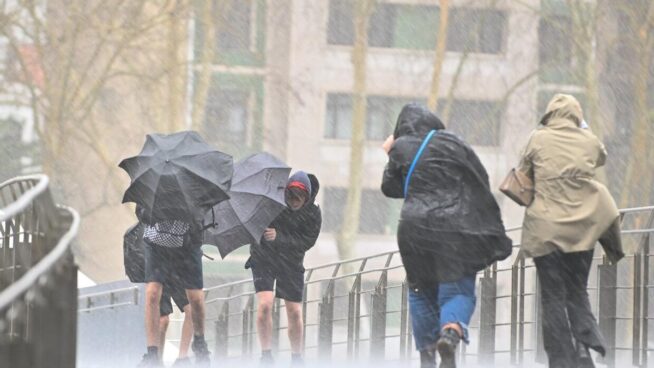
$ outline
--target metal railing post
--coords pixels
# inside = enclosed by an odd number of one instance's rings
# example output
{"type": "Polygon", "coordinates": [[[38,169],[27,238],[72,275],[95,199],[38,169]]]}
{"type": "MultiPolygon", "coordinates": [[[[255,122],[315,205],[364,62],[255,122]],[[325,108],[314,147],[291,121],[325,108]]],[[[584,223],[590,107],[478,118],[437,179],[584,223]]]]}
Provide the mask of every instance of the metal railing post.
{"type": "Polygon", "coordinates": [[[633,281],[632,318],[633,323],[632,326],[632,364],[635,366],[640,366],[642,350],[641,329],[643,327],[641,306],[643,293],[648,291],[642,289],[642,267],[643,257],[639,251],[634,254],[633,267],[634,267],[633,274],[633,281]]]}
{"type": "Polygon", "coordinates": [[[331,361],[333,330],[333,315],[334,311],[333,288],[333,281],[329,281],[328,289],[319,305],[319,332],[318,353],[323,363],[331,361]]]}
{"type": "Polygon", "coordinates": [[[358,336],[357,335],[360,312],[360,300],[361,280],[361,276],[357,275],[351,289],[348,294],[348,318],[347,341],[347,345],[348,359],[353,360],[355,357],[355,347],[358,336]]]}
{"type": "Polygon", "coordinates": [[[242,313],[243,317],[242,334],[242,350],[244,358],[249,357],[252,355],[253,340],[252,331],[254,315],[253,316],[254,306],[254,295],[250,295],[247,301],[242,313]]]}
{"type": "Polygon", "coordinates": [[[519,264],[514,264],[511,268],[511,292],[510,297],[511,301],[510,324],[510,356],[511,364],[516,365],[518,364],[517,352],[518,340],[518,318],[519,286],[519,264]]]}
{"type": "Polygon", "coordinates": [[[599,312],[599,327],[607,345],[606,355],[603,362],[610,368],[615,367],[616,331],[616,322],[617,292],[616,288],[617,284],[617,267],[606,263],[598,265],[599,312]]]}
{"type": "Polygon", "coordinates": [[[216,360],[221,360],[225,359],[228,355],[229,335],[229,302],[228,300],[223,303],[222,309],[215,324],[215,346],[214,348],[216,360]]]}
{"type": "Polygon", "coordinates": [[[380,361],[384,359],[385,353],[386,318],[387,308],[387,272],[383,271],[377,286],[371,297],[372,299],[371,323],[370,338],[370,353],[371,361],[380,361]]]}
{"type": "Polygon", "coordinates": [[[313,269],[309,269],[306,273],[305,280],[305,284],[303,289],[302,312],[303,325],[302,344],[302,352],[304,353],[306,350],[307,323],[308,318],[307,314],[308,286],[307,284],[311,279],[313,273],[313,269]]]}
{"type": "Polygon", "coordinates": [[[478,359],[480,364],[488,364],[492,365],[494,361],[496,317],[496,290],[497,288],[495,270],[497,265],[493,265],[493,274],[490,268],[484,269],[484,275],[480,281],[481,296],[480,297],[480,330],[479,353],[478,359]]]}
{"type": "Polygon", "coordinates": [[[409,328],[408,327],[409,320],[408,317],[408,287],[406,279],[402,284],[401,289],[400,319],[400,361],[408,361],[407,352],[407,347],[409,344],[410,336],[408,333],[409,328]]]}
{"type": "Polygon", "coordinates": [[[641,359],[640,363],[642,367],[648,367],[649,345],[649,324],[650,320],[649,309],[650,272],[649,268],[650,250],[652,237],[651,234],[647,234],[643,249],[643,272],[644,280],[642,286],[642,315],[640,323],[642,323],[641,335],[642,333],[640,350],[641,352],[641,359]]]}
{"type": "Polygon", "coordinates": [[[280,332],[280,299],[275,298],[273,303],[272,318],[272,349],[275,353],[279,350],[280,332]]]}

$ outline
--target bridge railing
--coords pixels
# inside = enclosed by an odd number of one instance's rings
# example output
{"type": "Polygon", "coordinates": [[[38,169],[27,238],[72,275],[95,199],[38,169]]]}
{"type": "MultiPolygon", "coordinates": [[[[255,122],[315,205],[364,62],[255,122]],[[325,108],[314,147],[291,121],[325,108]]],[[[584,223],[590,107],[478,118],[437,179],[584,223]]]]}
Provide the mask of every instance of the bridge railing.
{"type": "Polygon", "coordinates": [[[48,177],[42,175],[15,178],[0,184],[0,362],[9,367],[75,367],[77,300],[77,271],[70,247],[79,227],[79,217],[75,210],[55,205],[50,191],[48,177]]]}
{"type": "MultiPolygon", "coordinates": [[[[305,298],[303,302],[305,339],[304,349],[307,356],[319,358],[321,362],[344,360],[356,362],[381,361],[404,361],[417,358],[413,348],[405,275],[398,252],[389,252],[306,269],[305,277],[305,298]]],[[[649,302],[654,283],[654,273],[650,267],[652,235],[654,231],[654,207],[622,209],[623,241],[629,255],[617,265],[610,265],[603,255],[601,248],[597,247],[588,287],[592,307],[607,343],[608,353],[600,362],[610,367],[627,364],[645,368],[654,342],[649,332],[654,315],[654,303],[649,302]]],[[[477,284],[478,303],[470,328],[471,344],[460,348],[459,359],[499,366],[532,366],[536,362],[545,363],[539,312],[539,290],[533,262],[524,258],[516,244],[512,256],[479,273],[477,284]]],[[[251,279],[206,289],[208,332],[217,359],[249,358],[258,355],[256,329],[256,298],[251,279]]],[[[287,339],[282,337],[287,329],[283,303],[276,299],[273,310],[273,349],[280,352],[289,350],[287,339]]],[[[518,245],[521,228],[507,230],[518,245]]]]}

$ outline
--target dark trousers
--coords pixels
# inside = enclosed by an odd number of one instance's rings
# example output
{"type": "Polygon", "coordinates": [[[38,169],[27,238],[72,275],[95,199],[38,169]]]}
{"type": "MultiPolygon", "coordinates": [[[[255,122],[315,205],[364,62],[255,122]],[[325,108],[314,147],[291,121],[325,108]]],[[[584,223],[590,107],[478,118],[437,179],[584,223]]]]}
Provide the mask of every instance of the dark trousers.
{"type": "Polygon", "coordinates": [[[544,345],[548,356],[550,368],[571,368],[576,367],[576,354],[575,341],[604,354],[603,341],[595,318],[592,313],[587,291],[587,284],[593,255],[592,251],[569,253],[556,252],[540,257],[534,258],[541,287],[542,303],[542,320],[544,345]]]}

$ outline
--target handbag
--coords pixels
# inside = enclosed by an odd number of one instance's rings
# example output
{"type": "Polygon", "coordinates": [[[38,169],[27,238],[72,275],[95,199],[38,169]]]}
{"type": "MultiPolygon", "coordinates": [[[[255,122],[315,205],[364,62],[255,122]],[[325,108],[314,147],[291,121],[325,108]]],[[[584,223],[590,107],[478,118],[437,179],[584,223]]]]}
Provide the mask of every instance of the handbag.
{"type": "Polygon", "coordinates": [[[518,204],[522,206],[529,206],[533,201],[535,192],[533,182],[530,178],[521,171],[513,168],[508,174],[500,186],[499,190],[518,204]]]}
{"type": "Polygon", "coordinates": [[[436,134],[437,130],[431,130],[428,134],[423,141],[416,154],[410,167],[404,182],[404,198],[406,198],[411,177],[419,159],[431,138],[436,134]]]}

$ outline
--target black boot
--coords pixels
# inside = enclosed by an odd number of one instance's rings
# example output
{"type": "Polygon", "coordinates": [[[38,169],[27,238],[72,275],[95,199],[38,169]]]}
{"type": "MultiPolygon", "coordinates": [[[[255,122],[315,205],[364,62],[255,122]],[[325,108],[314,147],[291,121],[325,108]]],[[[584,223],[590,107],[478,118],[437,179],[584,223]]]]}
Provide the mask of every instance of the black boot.
{"type": "Polygon", "coordinates": [[[583,343],[577,342],[576,345],[576,359],[578,368],[595,368],[594,362],[587,346],[583,343]]]}
{"type": "Polygon", "coordinates": [[[450,328],[447,328],[441,332],[440,338],[437,342],[437,349],[441,358],[440,368],[456,368],[455,355],[457,346],[461,338],[455,330],[450,328]]]}
{"type": "Polygon", "coordinates": [[[148,351],[143,357],[141,361],[137,367],[161,367],[162,365],[159,356],[157,347],[148,347],[148,351]]]}
{"type": "Polygon", "coordinates": [[[192,344],[192,350],[195,355],[195,365],[202,367],[210,367],[210,353],[203,335],[195,335],[192,344]]]}
{"type": "Polygon", "coordinates": [[[423,368],[436,368],[436,354],[434,350],[428,350],[430,349],[426,350],[420,351],[420,367],[423,368]]]}

